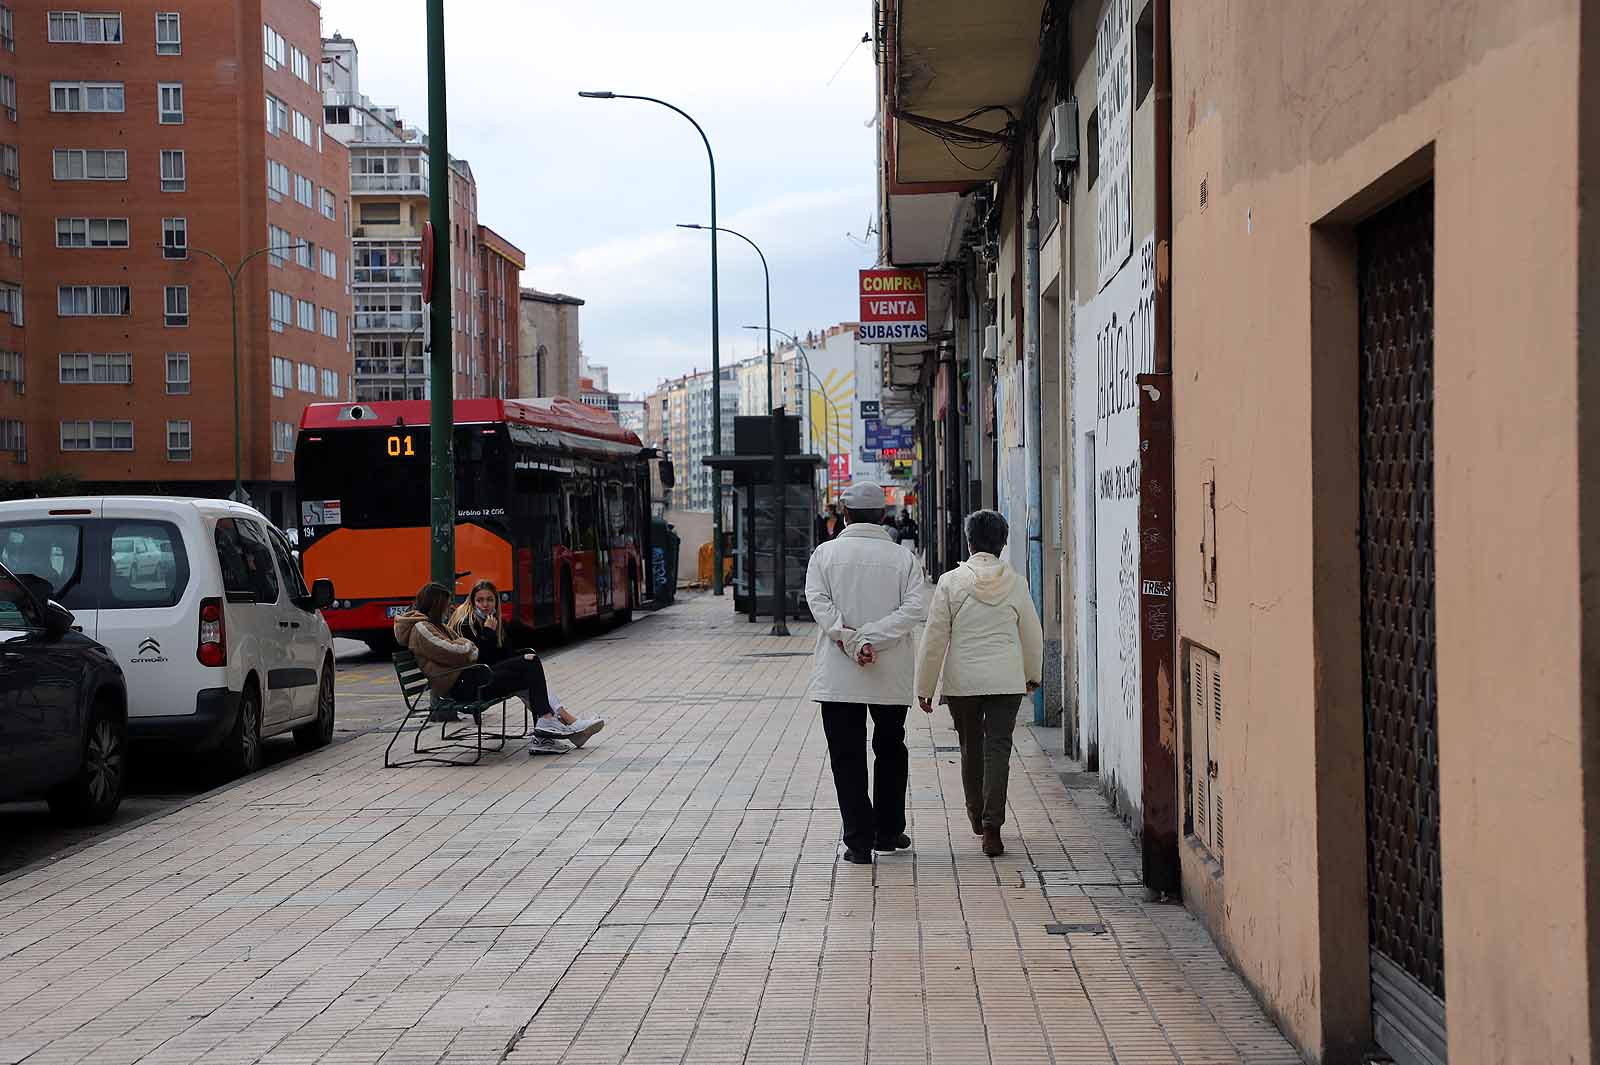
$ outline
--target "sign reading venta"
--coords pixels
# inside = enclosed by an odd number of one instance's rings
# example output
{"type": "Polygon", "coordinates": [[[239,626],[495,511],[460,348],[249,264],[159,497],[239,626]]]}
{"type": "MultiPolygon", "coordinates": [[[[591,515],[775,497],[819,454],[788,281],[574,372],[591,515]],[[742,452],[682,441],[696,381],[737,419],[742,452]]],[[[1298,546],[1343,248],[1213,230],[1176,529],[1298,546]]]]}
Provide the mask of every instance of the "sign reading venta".
{"type": "Polygon", "coordinates": [[[860,307],[858,340],[863,343],[885,344],[928,340],[926,272],[921,270],[868,269],[860,271],[860,307]]]}

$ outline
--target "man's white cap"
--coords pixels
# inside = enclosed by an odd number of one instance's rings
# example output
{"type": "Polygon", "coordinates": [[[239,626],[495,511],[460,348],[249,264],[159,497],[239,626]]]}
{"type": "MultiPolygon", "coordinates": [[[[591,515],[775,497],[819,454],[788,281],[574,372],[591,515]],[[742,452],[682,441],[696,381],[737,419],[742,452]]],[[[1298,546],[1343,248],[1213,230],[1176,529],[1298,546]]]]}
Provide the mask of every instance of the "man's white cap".
{"type": "Polygon", "coordinates": [[[865,511],[886,509],[886,498],[883,488],[874,482],[866,481],[856,481],[846,488],[841,495],[842,506],[850,510],[865,511]]]}

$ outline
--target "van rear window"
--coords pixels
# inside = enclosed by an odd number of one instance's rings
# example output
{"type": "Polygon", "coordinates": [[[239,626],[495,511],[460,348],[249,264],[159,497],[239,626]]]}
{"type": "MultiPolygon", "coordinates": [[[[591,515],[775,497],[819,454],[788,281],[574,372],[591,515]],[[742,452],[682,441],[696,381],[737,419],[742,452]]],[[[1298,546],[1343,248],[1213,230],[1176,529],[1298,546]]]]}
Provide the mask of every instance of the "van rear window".
{"type": "Polygon", "coordinates": [[[181,600],[190,578],[189,565],[178,528],[167,522],[107,519],[90,521],[70,520],[0,525],[0,561],[20,577],[28,574],[50,583],[51,597],[72,611],[163,608],[175,606],[181,600]]]}

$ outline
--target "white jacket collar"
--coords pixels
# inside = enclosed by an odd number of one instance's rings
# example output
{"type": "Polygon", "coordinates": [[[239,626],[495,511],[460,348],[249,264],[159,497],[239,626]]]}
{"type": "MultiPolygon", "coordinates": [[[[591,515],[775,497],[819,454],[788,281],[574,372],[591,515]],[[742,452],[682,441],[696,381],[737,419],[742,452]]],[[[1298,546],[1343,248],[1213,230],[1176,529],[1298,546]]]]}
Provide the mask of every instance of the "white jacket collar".
{"type": "Polygon", "coordinates": [[[854,523],[846,526],[838,535],[842,537],[846,536],[855,537],[867,537],[893,541],[892,537],[882,526],[868,523],[854,523]]]}

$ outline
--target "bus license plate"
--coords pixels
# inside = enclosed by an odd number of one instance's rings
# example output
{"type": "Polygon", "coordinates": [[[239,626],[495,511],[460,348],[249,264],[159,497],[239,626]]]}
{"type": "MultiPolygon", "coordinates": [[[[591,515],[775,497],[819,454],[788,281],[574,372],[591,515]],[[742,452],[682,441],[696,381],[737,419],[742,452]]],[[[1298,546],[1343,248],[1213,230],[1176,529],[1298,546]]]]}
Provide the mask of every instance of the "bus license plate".
{"type": "Polygon", "coordinates": [[[386,609],[386,616],[390,619],[394,619],[399,617],[407,611],[409,607],[401,605],[399,606],[391,606],[386,609]]]}

